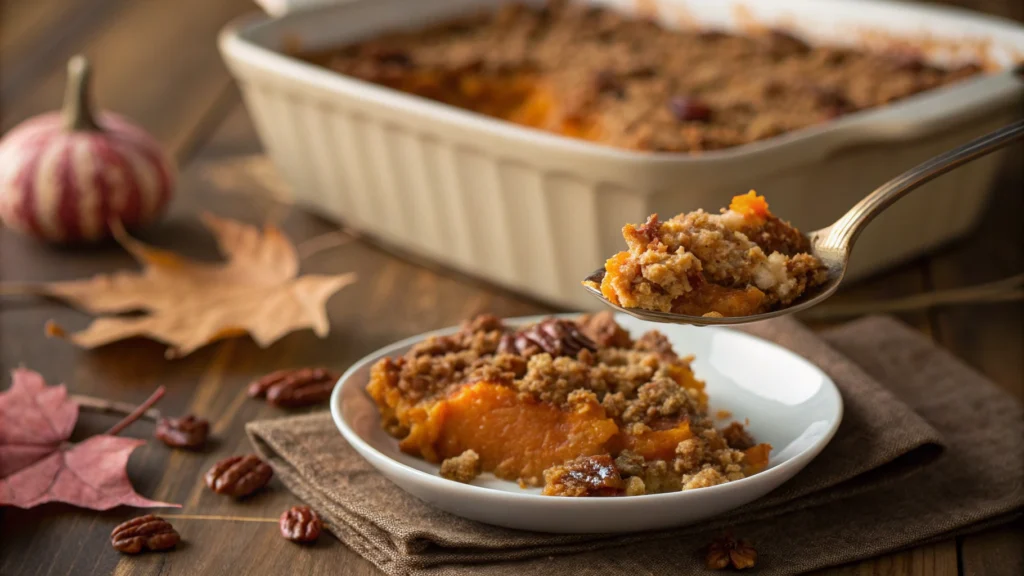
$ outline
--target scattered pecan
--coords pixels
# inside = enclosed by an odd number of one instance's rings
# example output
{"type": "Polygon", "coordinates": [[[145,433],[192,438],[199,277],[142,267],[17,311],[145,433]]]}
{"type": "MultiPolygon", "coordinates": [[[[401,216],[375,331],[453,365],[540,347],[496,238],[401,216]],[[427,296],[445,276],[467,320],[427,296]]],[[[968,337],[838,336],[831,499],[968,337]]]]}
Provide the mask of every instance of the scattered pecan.
{"type": "Polygon", "coordinates": [[[156,426],[155,436],[168,446],[180,448],[197,448],[202,446],[205,442],[209,433],[209,421],[198,418],[191,414],[189,414],[181,418],[160,418],[156,426]]]}
{"type": "Polygon", "coordinates": [[[205,480],[208,487],[216,493],[228,495],[238,498],[249,495],[263,487],[268,483],[274,473],[269,465],[255,455],[229,457],[218,462],[206,473],[205,480]]]}
{"type": "Polygon", "coordinates": [[[171,524],[156,515],[145,515],[127,521],[114,528],[111,534],[111,543],[114,549],[126,554],[136,554],[146,550],[157,551],[173,548],[180,541],[180,537],[171,524]]]}
{"type": "Polygon", "coordinates": [[[316,513],[307,506],[294,506],[280,515],[279,527],[283,537],[294,542],[309,543],[316,541],[320,535],[322,528],[322,522],[316,513]]]}
{"type": "Polygon", "coordinates": [[[681,122],[691,121],[702,122],[708,122],[711,118],[712,112],[709,106],[702,101],[696,98],[683,96],[676,96],[669,100],[669,107],[673,115],[681,122]]]}
{"type": "Polygon", "coordinates": [[[498,353],[517,353],[525,357],[544,352],[554,356],[570,356],[575,357],[581,350],[586,349],[592,352],[597,350],[596,346],[593,341],[582,333],[576,323],[568,320],[553,318],[549,318],[540,322],[522,329],[513,334],[507,334],[503,336],[499,344],[498,353]]]}
{"type": "Polygon", "coordinates": [[[269,404],[284,407],[299,407],[322,403],[328,399],[338,378],[337,374],[332,371],[322,368],[303,368],[275,371],[251,383],[248,390],[248,395],[255,398],[264,396],[269,404]]]}
{"type": "Polygon", "coordinates": [[[718,570],[731,566],[737,569],[744,569],[753,567],[756,563],[757,553],[752,544],[744,540],[737,541],[729,535],[723,535],[709,545],[706,560],[706,565],[709,569],[718,570]]]}

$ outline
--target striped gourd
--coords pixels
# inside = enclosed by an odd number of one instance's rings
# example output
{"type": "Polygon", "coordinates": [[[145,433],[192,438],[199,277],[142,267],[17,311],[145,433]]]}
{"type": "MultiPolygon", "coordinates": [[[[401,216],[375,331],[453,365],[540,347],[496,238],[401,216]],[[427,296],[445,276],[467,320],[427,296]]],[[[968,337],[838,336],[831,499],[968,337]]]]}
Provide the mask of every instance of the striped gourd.
{"type": "Polygon", "coordinates": [[[165,208],[171,197],[175,176],[173,167],[157,142],[144,131],[120,116],[106,113],[94,115],[90,105],[89,86],[89,65],[83,56],[75,56],[69,63],[68,86],[63,110],[38,116],[21,123],[0,140],[0,218],[10,228],[51,243],[69,243],[97,241],[110,235],[110,223],[118,221],[130,230],[154,220],[165,208]]]}

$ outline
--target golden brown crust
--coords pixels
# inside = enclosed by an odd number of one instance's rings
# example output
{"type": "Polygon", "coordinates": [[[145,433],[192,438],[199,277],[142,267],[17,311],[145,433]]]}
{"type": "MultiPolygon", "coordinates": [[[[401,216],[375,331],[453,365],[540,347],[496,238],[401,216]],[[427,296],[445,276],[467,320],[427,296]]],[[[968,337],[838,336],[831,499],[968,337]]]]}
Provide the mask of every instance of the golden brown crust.
{"type": "Polygon", "coordinates": [[[779,31],[743,36],[705,30],[668,30],[651,21],[577,3],[556,2],[537,9],[510,4],[493,13],[464,18],[425,29],[387,34],[347,47],[304,56],[314,62],[355,77],[528,126],[623,148],[651,151],[690,152],[729,148],[824,122],[861,109],[870,108],[979,73],[979,66],[969,65],[950,70],[930,66],[913,56],[865,52],[841,47],[812,46],[779,31]]]}

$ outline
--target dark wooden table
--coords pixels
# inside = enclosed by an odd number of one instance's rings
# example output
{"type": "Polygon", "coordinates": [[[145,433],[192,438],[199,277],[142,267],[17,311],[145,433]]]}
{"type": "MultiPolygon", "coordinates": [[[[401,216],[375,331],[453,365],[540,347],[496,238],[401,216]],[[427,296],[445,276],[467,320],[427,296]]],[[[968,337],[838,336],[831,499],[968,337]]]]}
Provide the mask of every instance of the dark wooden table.
{"type": "MultiPolygon", "coordinates": [[[[174,520],[185,540],[174,553],[124,557],[109,547],[111,527],[139,512],[125,508],[99,513],[53,504],[30,510],[0,508],[0,574],[189,574],[378,573],[373,566],[331,537],[309,549],[281,541],[275,523],[279,512],[298,501],[279,484],[243,504],[212,494],[199,477],[218,458],[252,450],[242,428],[247,421],[287,414],[245,397],[244,386],[254,377],[279,367],[322,364],[341,369],[366,353],[403,337],[455,323],[479,311],[511,316],[549,312],[550,308],[452,273],[425,268],[359,240],[311,256],[301,264],[307,272],[358,272],[360,281],[329,300],[331,335],[322,341],[309,332],[291,334],[265,351],[246,337],[211,345],[179,361],[165,361],[161,345],[137,339],[88,352],[43,337],[42,326],[50,318],[73,330],[84,326],[89,318],[54,302],[0,297],[0,389],[9,386],[8,371],[20,364],[41,371],[50,383],[66,382],[75,393],[138,403],[162,383],[169,391],[159,408],[172,415],[191,411],[211,420],[216,441],[204,453],[175,452],[153,441],[135,451],[128,468],[136,489],[147,497],[184,504],[180,514],[206,517],[174,520]]],[[[97,99],[103,106],[137,119],[172,152],[182,169],[178,195],[168,219],[146,233],[143,239],[200,258],[215,259],[213,242],[195,218],[201,208],[257,224],[274,213],[296,243],[331,231],[333,225],[273,200],[288,195],[268,163],[248,117],[215,49],[215,33],[232,17],[253,10],[252,0],[2,0],[0,7],[0,128],[4,133],[22,119],[59,106],[67,57],[81,50],[95,61],[97,99]]],[[[1021,148],[1015,162],[1007,163],[981,227],[969,238],[902,267],[845,289],[833,302],[866,303],[997,279],[1024,271],[1024,234],[1018,220],[1024,211],[1021,148]]],[[[1024,395],[1024,306],[1020,301],[911,311],[900,316],[1021,399],[1024,395]]],[[[1019,523],[826,571],[830,574],[1024,574],[1024,525],[1019,523]]],[[[130,258],[115,246],[87,249],[50,250],[4,230],[0,232],[0,280],[9,281],[70,279],[132,266],[130,258]]],[[[963,0],[962,4],[1024,20],[1024,5],[1017,0],[963,0]]],[[[76,438],[104,431],[117,417],[84,412],[75,431],[76,438]]],[[[139,421],[124,434],[148,439],[153,425],[139,421]]]]}

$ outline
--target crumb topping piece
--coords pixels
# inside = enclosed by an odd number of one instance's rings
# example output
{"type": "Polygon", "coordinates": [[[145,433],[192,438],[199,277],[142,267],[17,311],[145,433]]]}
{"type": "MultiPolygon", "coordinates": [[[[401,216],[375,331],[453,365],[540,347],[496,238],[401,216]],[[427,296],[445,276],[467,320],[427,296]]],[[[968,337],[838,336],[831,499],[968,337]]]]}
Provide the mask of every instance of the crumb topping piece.
{"type": "Polygon", "coordinates": [[[458,482],[465,483],[469,483],[481,474],[481,464],[479,455],[471,449],[467,449],[459,455],[443,460],[440,469],[440,475],[444,478],[458,482]]]}

